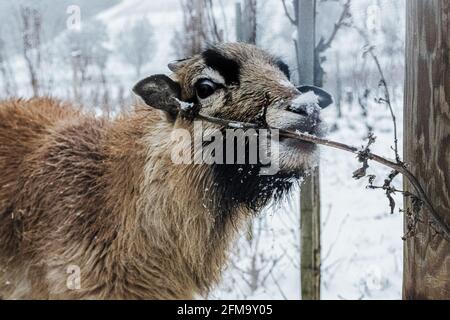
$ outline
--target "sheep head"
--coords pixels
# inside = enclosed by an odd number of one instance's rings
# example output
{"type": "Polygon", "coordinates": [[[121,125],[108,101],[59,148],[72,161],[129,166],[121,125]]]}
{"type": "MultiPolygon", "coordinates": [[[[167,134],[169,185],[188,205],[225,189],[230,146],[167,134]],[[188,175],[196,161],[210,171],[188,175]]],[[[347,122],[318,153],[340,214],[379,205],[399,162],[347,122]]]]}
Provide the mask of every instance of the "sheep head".
{"type": "MultiPolygon", "coordinates": [[[[265,108],[265,122],[270,126],[293,131],[297,130],[320,136],[324,133],[319,111],[332,103],[332,97],[321,89],[311,86],[295,87],[289,80],[289,68],[280,60],[255,46],[241,43],[229,43],[210,48],[198,55],[171,63],[168,68],[174,73],[170,77],[162,75],[153,76],[139,82],[134,89],[135,93],[143,99],[147,105],[164,110],[167,116],[166,121],[175,123],[178,119],[176,100],[192,103],[204,115],[243,122],[253,123],[259,120],[265,108]]],[[[307,169],[315,164],[316,156],[316,145],[288,139],[279,141],[279,160],[281,171],[287,173],[307,169]]]]}

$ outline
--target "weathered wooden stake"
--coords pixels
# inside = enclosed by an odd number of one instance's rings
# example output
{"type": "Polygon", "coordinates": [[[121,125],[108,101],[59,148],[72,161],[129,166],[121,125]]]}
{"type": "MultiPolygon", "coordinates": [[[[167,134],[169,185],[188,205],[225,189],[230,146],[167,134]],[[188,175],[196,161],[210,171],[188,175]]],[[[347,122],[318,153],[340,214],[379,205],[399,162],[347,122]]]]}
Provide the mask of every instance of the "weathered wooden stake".
{"type": "MultiPolygon", "coordinates": [[[[450,2],[446,0],[407,0],[406,69],[404,125],[404,144],[405,160],[410,166],[412,173],[419,179],[440,217],[449,225],[450,221],[450,2]]],[[[403,293],[405,299],[450,299],[450,243],[434,231],[427,212],[423,212],[420,217],[422,221],[417,224],[415,235],[407,240],[404,247],[404,287],[403,293]]],[[[412,210],[411,200],[405,200],[405,209],[412,210]]],[[[405,228],[411,221],[406,215],[405,220],[405,228]]],[[[412,191],[411,185],[406,182],[405,188],[412,191]]]]}
{"type": "MultiPolygon", "coordinates": [[[[306,180],[303,184],[301,190],[301,279],[301,296],[303,300],[320,300],[320,189],[320,179],[319,168],[316,168],[306,180]]],[[[297,28],[297,42],[299,81],[302,84],[315,84],[315,51],[316,43],[315,34],[316,0],[299,0],[295,7],[298,11],[297,28]]]]}

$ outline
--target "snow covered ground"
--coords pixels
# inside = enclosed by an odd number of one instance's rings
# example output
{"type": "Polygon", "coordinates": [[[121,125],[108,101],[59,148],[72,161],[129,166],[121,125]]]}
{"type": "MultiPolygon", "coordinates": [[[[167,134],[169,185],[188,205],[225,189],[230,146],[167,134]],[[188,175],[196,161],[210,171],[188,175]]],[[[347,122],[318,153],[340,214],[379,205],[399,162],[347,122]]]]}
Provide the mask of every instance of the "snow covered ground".
{"type": "MultiPolygon", "coordinates": [[[[323,215],[322,244],[323,248],[322,259],[323,282],[322,287],[324,299],[401,299],[402,258],[402,217],[397,210],[394,216],[390,214],[387,197],[381,191],[366,190],[367,180],[356,181],[352,179],[352,173],[359,165],[352,155],[330,149],[323,149],[321,164],[322,210],[323,215]]],[[[393,141],[392,125],[385,106],[374,104],[372,108],[374,113],[369,120],[374,126],[377,142],[373,149],[374,152],[394,158],[391,148],[393,141]]],[[[358,146],[366,136],[361,121],[361,116],[354,105],[352,110],[345,110],[345,118],[338,120],[339,130],[331,134],[329,138],[358,146]]],[[[374,164],[370,173],[378,176],[377,184],[382,185],[390,170],[374,164]]],[[[402,206],[402,197],[396,197],[397,205],[402,206]]],[[[400,115],[401,108],[397,108],[397,114],[400,115]]],[[[396,183],[401,186],[401,180],[396,183]]]]}

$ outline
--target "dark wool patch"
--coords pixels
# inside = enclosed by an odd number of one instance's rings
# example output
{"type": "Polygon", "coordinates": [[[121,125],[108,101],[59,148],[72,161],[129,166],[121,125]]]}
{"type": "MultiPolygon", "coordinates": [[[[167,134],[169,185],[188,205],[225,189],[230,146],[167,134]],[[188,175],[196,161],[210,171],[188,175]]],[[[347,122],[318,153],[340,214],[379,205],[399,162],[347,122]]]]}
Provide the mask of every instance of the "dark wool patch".
{"type": "Polygon", "coordinates": [[[220,209],[216,208],[223,217],[227,216],[235,209],[241,206],[245,206],[253,212],[256,213],[264,207],[273,199],[276,201],[282,199],[291,189],[295,183],[301,177],[301,172],[280,173],[270,176],[259,175],[261,165],[219,165],[215,164],[213,169],[214,171],[214,181],[216,185],[216,191],[219,196],[219,204],[220,209]]]}
{"type": "MultiPolygon", "coordinates": [[[[271,176],[259,175],[260,171],[263,167],[258,158],[258,164],[249,164],[249,142],[246,138],[245,145],[245,164],[225,164],[227,151],[225,140],[224,143],[224,164],[214,164],[212,167],[215,187],[215,191],[218,196],[218,204],[215,208],[223,218],[229,215],[233,209],[244,206],[256,213],[269,203],[273,199],[278,200],[288,193],[302,175],[301,171],[281,172],[271,176]]],[[[237,161],[237,141],[234,142],[234,157],[237,161]]]]}
{"type": "Polygon", "coordinates": [[[288,79],[290,79],[291,73],[290,74],[290,69],[288,65],[280,59],[277,59],[276,62],[277,67],[285,74],[288,79]]]}
{"type": "Polygon", "coordinates": [[[227,85],[234,84],[240,84],[240,67],[239,63],[222,55],[221,53],[213,49],[209,49],[204,51],[202,55],[206,65],[211,68],[219,72],[223,76],[225,80],[227,85]]]}

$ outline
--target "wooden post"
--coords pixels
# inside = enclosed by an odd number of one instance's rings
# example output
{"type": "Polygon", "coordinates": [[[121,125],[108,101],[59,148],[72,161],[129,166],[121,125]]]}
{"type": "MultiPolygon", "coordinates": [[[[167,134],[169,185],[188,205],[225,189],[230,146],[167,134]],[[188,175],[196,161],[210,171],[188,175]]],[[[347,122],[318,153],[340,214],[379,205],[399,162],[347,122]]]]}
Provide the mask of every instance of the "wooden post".
{"type": "Polygon", "coordinates": [[[236,21],[236,37],[237,41],[249,43],[256,44],[256,36],[257,32],[256,15],[257,14],[256,9],[257,4],[255,0],[244,0],[244,5],[243,10],[241,3],[236,3],[235,7],[236,21]]]}
{"type": "MultiPolygon", "coordinates": [[[[446,0],[407,0],[406,74],[404,123],[405,137],[404,141],[405,159],[411,170],[423,185],[437,211],[446,223],[450,225],[450,2],[446,0]]],[[[450,299],[450,243],[430,227],[427,211],[422,213],[421,220],[417,226],[415,235],[407,240],[404,247],[404,283],[403,294],[405,299],[450,299]]],[[[413,210],[411,201],[405,200],[405,209],[413,210]]],[[[409,184],[405,183],[406,190],[413,191],[409,184]]],[[[406,217],[405,226],[410,221],[406,217]]]]}
{"type": "Polygon", "coordinates": [[[314,84],[315,56],[315,6],[316,8],[315,0],[298,0],[298,5],[296,6],[298,9],[297,41],[298,51],[297,57],[299,70],[299,81],[305,83],[314,84]]]}
{"type": "Polygon", "coordinates": [[[256,0],[244,0],[244,12],[243,16],[244,18],[243,22],[245,34],[245,38],[244,41],[248,43],[255,44],[256,44],[257,23],[256,20],[256,0]]]}
{"type": "MultiPolygon", "coordinates": [[[[301,189],[301,262],[301,295],[303,300],[320,300],[320,182],[319,168],[316,168],[304,182],[301,189]]],[[[299,76],[299,82],[302,84],[314,84],[315,64],[315,32],[316,0],[298,0],[294,7],[298,10],[297,29],[297,53],[299,76]]]]}
{"type": "Polygon", "coordinates": [[[320,285],[321,281],[320,264],[320,256],[321,252],[320,241],[320,183],[319,179],[320,175],[320,171],[318,166],[305,181],[302,186],[301,193],[301,292],[303,300],[320,300],[320,285]]]}

